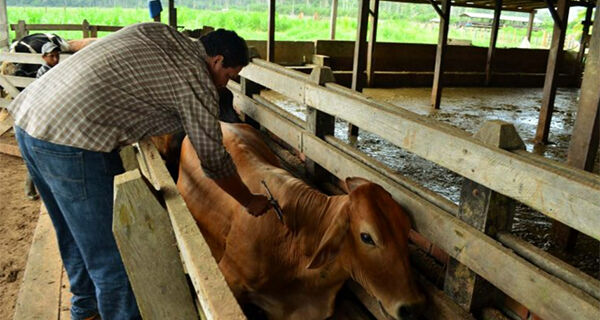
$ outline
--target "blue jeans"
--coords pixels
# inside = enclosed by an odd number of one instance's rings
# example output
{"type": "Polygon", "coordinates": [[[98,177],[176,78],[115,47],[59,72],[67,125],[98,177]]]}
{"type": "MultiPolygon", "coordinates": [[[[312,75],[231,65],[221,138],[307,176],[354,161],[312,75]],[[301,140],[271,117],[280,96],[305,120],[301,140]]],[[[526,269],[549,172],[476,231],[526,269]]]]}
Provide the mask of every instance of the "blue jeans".
{"type": "Polygon", "coordinates": [[[104,320],[133,319],[141,319],[121,258],[112,233],[113,199],[113,180],[115,175],[124,172],[118,152],[102,153],[47,142],[32,137],[19,127],[15,127],[16,137],[29,172],[47,209],[56,231],[61,256],[70,282],[72,297],[71,316],[73,320],[82,319],[99,313],[104,320]]]}

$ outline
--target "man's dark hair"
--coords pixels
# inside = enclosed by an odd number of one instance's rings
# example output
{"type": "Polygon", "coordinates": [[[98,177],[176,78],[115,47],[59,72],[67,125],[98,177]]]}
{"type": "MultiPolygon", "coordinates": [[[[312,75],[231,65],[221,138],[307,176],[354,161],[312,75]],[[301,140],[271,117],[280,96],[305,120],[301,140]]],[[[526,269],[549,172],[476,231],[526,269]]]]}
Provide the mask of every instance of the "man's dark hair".
{"type": "Polygon", "coordinates": [[[223,67],[227,68],[232,67],[246,66],[249,62],[248,49],[245,40],[237,35],[235,32],[223,29],[218,29],[207,34],[200,38],[200,40],[203,44],[208,56],[213,57],[217,55],[221,55],[224,57],[223,62],[223,67]]]}

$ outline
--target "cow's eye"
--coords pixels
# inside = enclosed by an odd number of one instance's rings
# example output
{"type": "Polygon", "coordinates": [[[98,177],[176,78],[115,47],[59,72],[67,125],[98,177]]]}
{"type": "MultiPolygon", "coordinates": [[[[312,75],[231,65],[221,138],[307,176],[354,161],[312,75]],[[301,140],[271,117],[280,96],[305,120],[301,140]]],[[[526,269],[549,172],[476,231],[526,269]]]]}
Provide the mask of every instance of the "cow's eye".
{"type": "Polygon", "coordinates": [[[375,246],[375,244],[371,236],[367,233],[362,233],[360,234],[361,238],[361,241],[366,244],[370,245],[375,246]]]}

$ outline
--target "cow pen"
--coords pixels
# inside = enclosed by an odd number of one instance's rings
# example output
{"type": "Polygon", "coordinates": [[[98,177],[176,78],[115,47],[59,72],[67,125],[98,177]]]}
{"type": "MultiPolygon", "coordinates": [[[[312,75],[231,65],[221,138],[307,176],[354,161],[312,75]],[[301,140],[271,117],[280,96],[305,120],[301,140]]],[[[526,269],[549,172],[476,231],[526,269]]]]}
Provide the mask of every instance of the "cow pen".
{"type": "MultiPolygon", "coordinates": [[[[303,73],[256,58],[243,70],[240,83],[230,83],[229,87],[234,94],[234,104],[244,115],[246,121],[268,132],[306,158],[307,171],[317,180],[335,181],[324,176],[328,175],[342,179],[349,176],[361,176],[380,184],[410,213],[415,231],[451,256],[442,291],[420,275],[432,305],[425,315],[428,319],[472,319],[471,311],[483,306],[500,308],[506,296],[528,308],[532,313],[544,319],[595,319],[600,313],[600,282],[511,234],[510,229],[514,202],[518,201],[595,239],[600,239],[600,179],[597,175],[537,156],[522,149],[522,142],[510,123],[488,122],[476,135],[422,117],[385,103],[378,102],[338,84],[350,82],[348,69],[344,67],[332,72],[323,61],[348,64],[351,56],[337,60],[317,54],[290,58],[290,65],[313,62],[317,65],[302,67],[303,73]],[[333,135],[334,118],[342,119],[389,141],[397,146],[465,177],[459,205],[409,180],[333,135]],[[263,89],[275,91],[307,107],[307,121],[302,120],[264,99],[259,93],[263,89]],[[481,286],[482,278],[494,287],[481,286]]],[[[129,171],[115,180],[115,233],[145,319],[180,318],[225,319],[246,319],[235,301],[194,222],[156,150],[147,140],[123,151],[124,164],[129,171]]],[[[52,243],[53,234],[47,217],[41,216],[14,319],[45,318],[68,319],[66,277],[52,243]],[[30,272],[29,265],[42,267],[30,272]]],[[[342,319],[385,319],[376,302],[356,284],[348,284],[349,288],[363,304],[358,306],[350,299],[342,303],[348,311],[338,317],[342,319]],[[372,314],[364,315],[363,306],[372,314]]],[[[0,76],[0,84],[11,96],[31,82],[30,78],[0,76]]],[[[24,63],[41,63],[38,55],[2,53],[0,60],[24,63]]],[[[380,83],[386,83],[390,77],[407,77],[406,71],[380,72],[380,83]]],[[[480,70],[468,74],[479,83],[485,74],[480,70]]],[[[0,150],[19,154],[10,146],[0,145],[0,150]]],[[[524,79],[522,74],[508,72],[506,76],[524,79]]],[[[543,78],[541,72],[535,71],[534,77],[543,78]]]]}
{"type": "MultiPolygon", "coordinates": [[[[449,264],[456,272],[446,274],[444,292],[422,279],[432,305],[426,316],[432,319],[468,319],[473,317],[458,305],[468,305],[483,293],[476,291],[475,279],[481,277],[543,319],[593,319],[600,311],[600,282],[510,234],[511,201],[519,201],[596,239],[600,238],[597,213],[600,208],[600,179],[596,175],[536,156],[521,149],[522,143],[509,123],[489,122],[474,136],[455,128],[440,124],[390,105],[378,102],[332,82],[334,78],[329,67],[315,66],[309,75],[256,58],[243,71],[240,83],[230,83],[235,105],[246,117],[247,121],[264,128],[307,158],[308,171],[322,178],[326,171],[341,179],[350,176],[362,176],[382,185],[410,214],[416,231],[452,257],[449,264]],[[396,145],[466,177],[460,206],[397,174],[372,158],[333,136],[333,116],[353,123],[388,140],[396,145]],[[307,122],[270,103],[259,95],[261,89],[273,90],[309,107],[307,122]]],[[[226,319],[245,318],[224,281],[204,241],[157,152],[149,142],[143,141],[123,158],[128,170],[138,167],[139,171],[130,171],[115,180],[115,209],[115,222],[124,223],[120,227],[115,224],[115,233],[129,271],[141,278],[132,277],[133,286],[146,319],[167,312],[192,312],[193,300],[198,300],[205,318],[226,319]],[[187,287],[183,270],[189,275],[193,289],[187,287]],[[138,253],[128,260],[126,252],[133,248],[138,253]],[[142,175],[155,187],[147,188],[142,175]],[[182,263],[172,263],[178,254],[182,263]]],[[[55,259],[43,264],[54,271],[26,271],[25,281],[19,301],[58,301],[57,314],[66,293],[60,269],[60,261],[54,253],[55,259]],[[42,283],[41,273],[59,278],[49,278],[55,299],[34,297],[47,291],[26,289],[28,283],[42,283]]],[[[34,312],[41,312],[44,319],[50,312],[47,305],[26,304],[18,301],[15,319],[26,319],[34,312]]],[[[383,319],[376,302],[357,285],[351,283],[350,287],[374,317],[383,319]]],[[[3,58],[33,62],[35,58],[25,54],[4,54],[3,58]]],[[[49,240],[51,233],[47,220],[46,230],[39,231],[49,240]]],[[[38,241],[42,252],[51,250],[44,241],[38,241]]],[[[35,240],[30,259],[45,256],[34,252],[35,240]]]]}

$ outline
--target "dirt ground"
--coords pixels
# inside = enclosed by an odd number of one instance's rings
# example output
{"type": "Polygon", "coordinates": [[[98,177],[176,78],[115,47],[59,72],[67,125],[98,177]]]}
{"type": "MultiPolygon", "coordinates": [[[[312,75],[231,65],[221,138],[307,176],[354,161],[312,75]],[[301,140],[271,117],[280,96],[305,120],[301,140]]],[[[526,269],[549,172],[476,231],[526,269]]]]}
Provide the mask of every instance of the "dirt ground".
{"type": "MultiPolygon", "coordinates": [[[[0,319],[12,319],[19,288],[21,284],[29,250],[39,214],[40,206],[40,200],[32,201],[26,198],[24,192],[24,183],[26,175],[26,168],[22,160],[16,157],[0,154],[0,276],[0,319]]],[[[7,143],[15,143],[12,131],[0,137],[0,142],[7,143]]]]}

